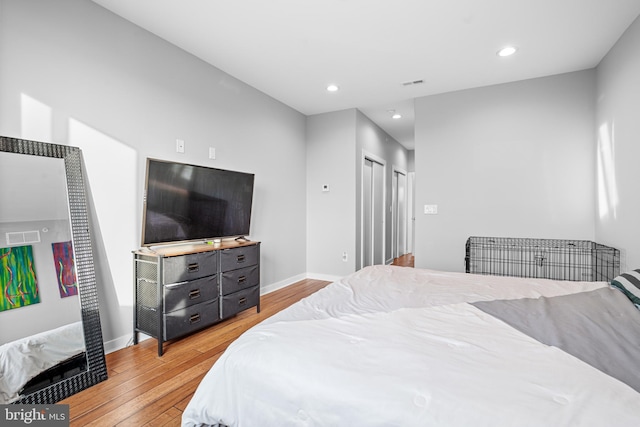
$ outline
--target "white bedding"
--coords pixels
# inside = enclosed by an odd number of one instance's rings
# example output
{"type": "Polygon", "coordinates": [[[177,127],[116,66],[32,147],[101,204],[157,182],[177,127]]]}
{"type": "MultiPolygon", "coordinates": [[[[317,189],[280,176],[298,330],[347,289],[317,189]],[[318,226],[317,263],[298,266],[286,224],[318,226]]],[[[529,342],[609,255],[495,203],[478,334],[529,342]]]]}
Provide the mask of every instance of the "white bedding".
{"type": "Polygon", "coordinates": [[[231,427],[278,426],[403,426],[601,426],[606,425],[637,426],[640,419],[640,395],[630,387],[557,348],[544,345],[467,303],[500,299],[548,297],[587,291],[608,286],[603,282],[574,282],[483,276],[387,266],[375,266],[366,268],[338,281],[261,323],[244,334],[229,347],[204,378],[183,415],[183,426],[224,424],[231,427]]]}
{"type": "Polygon", "coordinates": [[[83,328],[81,321],[33,335],[25,338],[1,345],[0,350],[0,404],[11,403],[19,398],[19,392],[28,381],[40,373],[72,357],[85,351],[83,328]]]}

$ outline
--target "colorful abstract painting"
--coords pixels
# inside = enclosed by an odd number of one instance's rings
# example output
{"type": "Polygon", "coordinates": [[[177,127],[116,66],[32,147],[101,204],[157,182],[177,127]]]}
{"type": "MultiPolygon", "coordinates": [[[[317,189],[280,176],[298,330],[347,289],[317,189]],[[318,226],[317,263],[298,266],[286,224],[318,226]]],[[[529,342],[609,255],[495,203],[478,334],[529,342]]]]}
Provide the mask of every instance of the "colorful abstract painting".
{"type": "Polygon", "coordinates": [[[35,271],[32,246],[18,246],[20,247],[0,248],[0,311],[4,311],[12,309],[26,306],[40,302],[40,296],[35,271]]]}
{"type": "Polygon", "coordinates": [[[77,281],[74,263],[73,249],[71,240],[66,242],[52,243],[53,254],[58,281],[58,285],[61,298],[77,295],[78,291],[77,281]]]}

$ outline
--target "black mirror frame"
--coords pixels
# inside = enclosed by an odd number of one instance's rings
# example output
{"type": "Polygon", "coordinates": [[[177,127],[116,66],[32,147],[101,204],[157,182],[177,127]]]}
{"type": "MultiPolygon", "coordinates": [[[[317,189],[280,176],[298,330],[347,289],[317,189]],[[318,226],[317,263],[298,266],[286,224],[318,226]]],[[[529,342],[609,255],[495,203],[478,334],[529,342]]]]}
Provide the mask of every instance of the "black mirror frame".
{"type": "Polygon", "coordinates": [[[69,378],[60,381],[20,398],[16,403],[37,404],[53,404],[107,379],[107,372],[97,296],[97,285],[94,265],[85,180],[83,172],[82,152],[80,148],[62,145],[5,137],[0,137],[0,152],[5,152],[63,159],[65,167],[72,237],[75,261],[88,366],[87,370],[69,378]]]}

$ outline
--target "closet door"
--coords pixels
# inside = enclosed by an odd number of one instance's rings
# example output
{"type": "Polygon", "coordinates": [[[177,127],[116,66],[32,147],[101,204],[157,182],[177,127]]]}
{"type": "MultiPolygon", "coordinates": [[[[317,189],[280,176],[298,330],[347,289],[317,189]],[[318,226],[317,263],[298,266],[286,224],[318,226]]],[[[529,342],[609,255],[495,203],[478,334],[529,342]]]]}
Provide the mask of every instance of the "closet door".
{"type": "Polygon", "coordinates": [[[379,264],[384,264],[384,167],[382,164],[365,157],[363,168],[363,185],[362,202],[363,210],[362,217],[363,225],[362,248],[362,267],[379,264]]]}

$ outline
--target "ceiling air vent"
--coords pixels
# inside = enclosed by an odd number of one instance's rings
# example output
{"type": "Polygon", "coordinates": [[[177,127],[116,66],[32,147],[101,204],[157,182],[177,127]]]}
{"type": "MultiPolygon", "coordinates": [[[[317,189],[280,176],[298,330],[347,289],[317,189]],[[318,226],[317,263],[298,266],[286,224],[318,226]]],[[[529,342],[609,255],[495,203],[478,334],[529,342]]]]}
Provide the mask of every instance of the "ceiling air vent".
{"type": "Polygon", "coordinates": [[[410,86],[414,85],[423,84],[424,82],[425,81],[421,79],[419,80],[407,81],[402,83],[403,86],[410,86]]]}
{"type": "Polygon", "coordinates": [[[6,237],[7,245],[12,246],[23,244],[40,243],[40,237],[38,229],[33,231],[13,232],[7,232],[6,237]]]}

